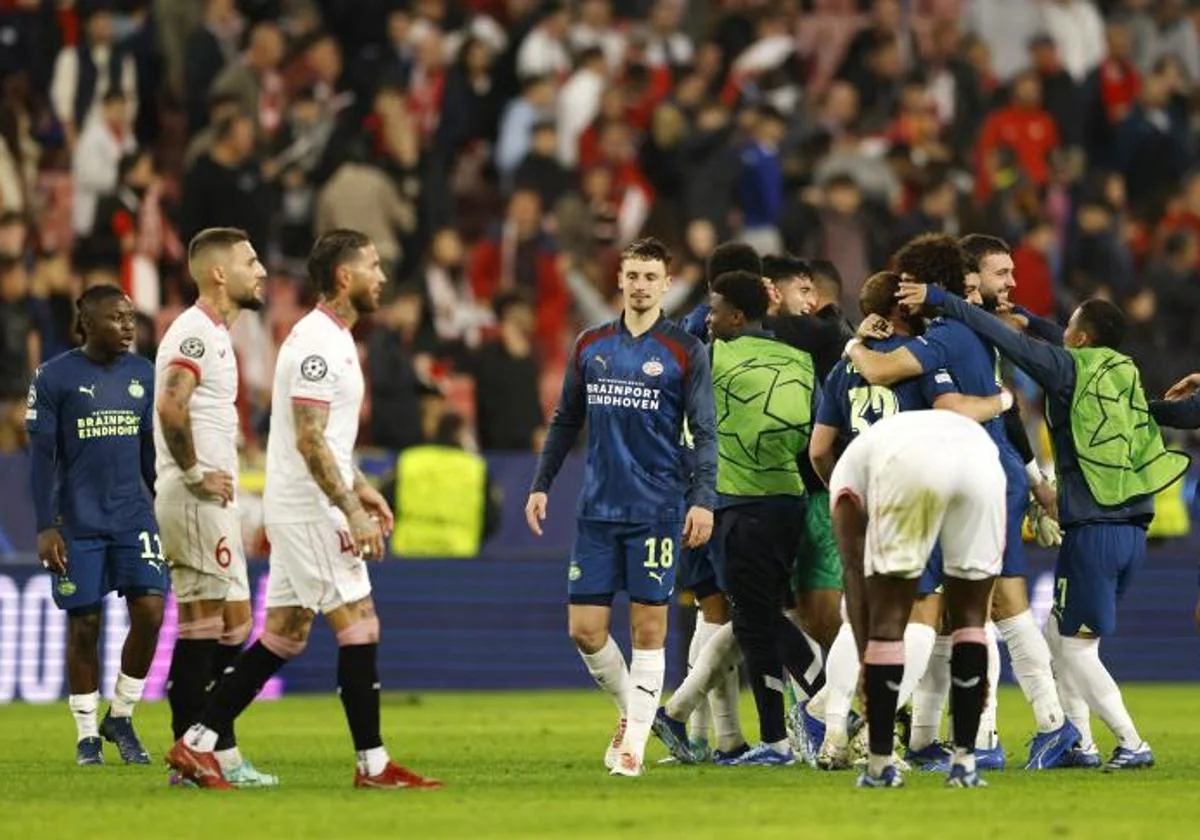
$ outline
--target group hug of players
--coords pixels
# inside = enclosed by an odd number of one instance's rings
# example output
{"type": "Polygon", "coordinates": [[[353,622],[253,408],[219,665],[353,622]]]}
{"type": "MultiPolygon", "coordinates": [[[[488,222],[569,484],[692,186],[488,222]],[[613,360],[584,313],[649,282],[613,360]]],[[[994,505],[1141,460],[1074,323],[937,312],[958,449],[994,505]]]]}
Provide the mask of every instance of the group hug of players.
{"type": "Polygon", "coordinates": [[[167,591],[174,589],[179,619],[167,687],[175,742],[165,756],[175,783],[220,789],[275,786],[279,778],[254,767],[238,749],[233,722],[275,674],[304,650],[315,615],[322,614],[337,636],[337,687],[356,751],[355,787],[393,789],[442,787],[392,761],[382,741],[377,660],[380,628],[365,560],[381,560],[393,517],[387,503],[354,466],[353,454],[364,395],[364,378],[351,329],[360,316],[377,310],[386,279],[373,241],[358,230],[334,230],[319,237],[308,259],[308,273],[321,302],[295,325],[278,353],[273,384],[263,515],[271,548],[265,624],[256,642],[243,649],[253,627],[237,504],[239,368],[228,330],[240,312],[262,307],[266,272],[245,232],[231,228],[200,231],[189,245],[188,268],[199,289],[199,301],[170,324],[154,364],[132,352],[136,327],[132,303],[117,287],[97,286],[84,292],[77,304],[83,345],[42,364],[30,388],[27,414],[40,561],[53,575],[54,603],[68,614],[69,706],[77,727],[76,761],[81,765],[104,764],[103,741],[114,742],[125,764],[149,764],[150,758],[131,722],[157,645],[167,591]],[[102,600],[113,591],[125,598],[131,620],[111,705],[100,722],[98,641],[102,600]]]}
{"type": "Polygon", "coordinates": [[[994,237],[925,235],[911,241],[862,286],[857,335],[839,312],[840,281],[832,265],[758,254],[744,243],[722,244],[709,259],[710,301],[677,323],[662,315],[671,257],[656,239],[635,240],[622,254],[619,280],[625,306],[620,319],[583,332],[576,342],[526,507],[528,526],[540,535],[552,481],[586,423],[586,468],[574,547],[567,567],[570,635],[593,678],[618,706],[618,723],[604,759],[612,775],[639,776],[651,732],[667,746],[674,762],[758,766],[805,762],[829,771],[860,765],[859,787],[898,787],[910,767],[942,771],[951,787],[983,787],[982,771],[1006,766],[995,726],[1000,637],[1037,724],[1025,768],[1144,769],[1155,762],[1099,656],[1099,639],[1114,632],[1117,601],[1144,557],[1155,494],[1186,472],[1188,457],[1165,448],[1158,426],[1200,427],[1200,375],[1186,377],[1161,400],[1148,401],[1135,364],[1119,351],[1126,325],[1120,308],[1097,298],[1082,303],[1065,328],[1010,304],[1014,267],[1008,245],[994,237]],[[1045,392],[1056,480],[1041,474],[1011,392],[1002,385],[1001,357],[1022,371],[1045,392]],[[686,680],[661,707],[668,607],[677,584],[693,593],[699,607],[686,680]],[[1052,615],[1041,629],[1030,612],[1022,532],[1027,515],[1039,544],[1058,547],[1052,615]],[[744,662],[759,718],[759,744],[746,743],[738,716],[739,668],[744,662]],[[612,599],[622,589],[629,595],[632,649],[629,662],[609,632],[612,599]],[[1089,725],[1093,712],[1112,730],[1118,745],[1102,760],[1089,725]],[[908,725],[897,727],[898,710],[910,708],[908,725]],[[940,736],[948,699],[949,738],[940,736]]]}

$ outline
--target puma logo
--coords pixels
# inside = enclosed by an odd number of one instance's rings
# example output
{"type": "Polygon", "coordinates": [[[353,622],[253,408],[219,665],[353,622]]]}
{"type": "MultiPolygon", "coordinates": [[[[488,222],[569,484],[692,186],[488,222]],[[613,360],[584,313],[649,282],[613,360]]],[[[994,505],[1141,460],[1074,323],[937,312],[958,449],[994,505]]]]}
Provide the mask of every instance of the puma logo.
{"type": "Polygon", "coordinates": [[[900,684],[889,680],[884,682],[887,689],[898,694],[901,688],[900,684]]]}
{"type": "Polygon", "coordinates": [[[94,393],[95,385],[89,386],[79,386],[78,388],[79,392],[83,393],[94,399],[94,393]]]}
{"type": "Polygon", "coordinates": [[[963,689],[968,689],[976,687],[980,683],[981,679],[980,677],[976,677],[966,680],[952,677],[952,686],[963,689]]]}
{"type": "Polygon", "coordinates": [[[649,571],[648,575],[661,585],[663,583],[663,579],[664,575],[660,572],[649,571]]]}
{"type": "Polygon", "coordinates": [[[640,685],[635,685],[636,689],[645,693],[651,696],[655,696],[656,692],[651,689],[645,687],[640,685]]]}

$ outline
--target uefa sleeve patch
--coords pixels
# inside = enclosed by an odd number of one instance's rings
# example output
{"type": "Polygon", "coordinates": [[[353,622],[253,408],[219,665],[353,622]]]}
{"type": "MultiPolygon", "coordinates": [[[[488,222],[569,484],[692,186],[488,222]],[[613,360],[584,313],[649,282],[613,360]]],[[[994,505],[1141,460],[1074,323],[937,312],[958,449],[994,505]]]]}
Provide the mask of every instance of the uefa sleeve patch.
{"type": "Polygon", "coordinates": [[[301,362],[300,369],[301,374],[304,379],[309,381],[316,382],[324,379],[328,372],[328,367],[327,363],[323,357],[314,354],[307,357],[301,362]]]}
{"type": "Polygon", "coordinates": [[[946,370],[941,370],[934,376],[935,382],[942,384],[952,384],[953,382],[951,375],[946,370]]]}
{"type": "Polygon", "coordinates": [[[198,359],[204,356],[205,352],[205,346],[203,340],[197,337],[188,337],[181,342],[179,350],[181,354],[189,358],[198,359]]]}

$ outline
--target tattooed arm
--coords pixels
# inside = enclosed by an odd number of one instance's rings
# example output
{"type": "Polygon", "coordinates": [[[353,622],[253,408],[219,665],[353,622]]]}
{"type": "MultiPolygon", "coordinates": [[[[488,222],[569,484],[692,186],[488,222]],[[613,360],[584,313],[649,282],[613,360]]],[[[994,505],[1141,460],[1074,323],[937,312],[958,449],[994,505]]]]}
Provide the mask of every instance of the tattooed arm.
{"type": "Polygon", "coordinates": [[[383,550],[382,535],[379,519],[369,514],[360,496],[362,487],[370,488],[356,471],[353,487],[347,486],[342,477],[335,459],[325,440],[325,431],[329,417],[329,406],[313,400],[296,400],[292,403],[298,450],[315,482],[331,503],[345,514],[357,549],[363,557],[381,558],[383,550]]]}
{"type": "Polygon", "coordinates": [[[169,452],[183,473],[185,484],[199,498],[219,500],[226,503],[233,501],[233,476],[223,471],[201,472],[195,450],[190,415],[190,399],[198,383],[196,372],[189,366],[173,364],[166,371],[161,390],[156,397],[156,419],[169,452]]]}
{"type": "Polygon", "coordinates": [[[191,369],[178,365],[171,365],[167,370],[156,402],[157,420],[168,449],[179,468],[186,472],[197,464],[190,419],[190,399],[199,380],[191,369]]]}

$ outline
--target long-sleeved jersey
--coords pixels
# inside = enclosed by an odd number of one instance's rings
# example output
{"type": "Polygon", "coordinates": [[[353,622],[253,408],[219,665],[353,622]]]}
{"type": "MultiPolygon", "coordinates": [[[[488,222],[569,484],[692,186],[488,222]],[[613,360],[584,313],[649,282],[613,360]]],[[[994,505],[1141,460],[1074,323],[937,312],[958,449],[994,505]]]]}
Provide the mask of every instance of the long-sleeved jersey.
{"type": "Polygon", "coordinates": [[[620,319],[581,333],[565,372],[562,393],[550,425],[531,490],[546,493],[586,421],[588,429],[584,486],[578,505],[579,518],[615,522],[647,522],[681,520],[687,506],[714,507],[717,463],[713,390],[710,364],[705,345],[674,323],[662,317],[650,330],[634,338],[620,319]],[[685,457],[682,432],[685,419],[695,447],[694,457],[685,457]]]}

